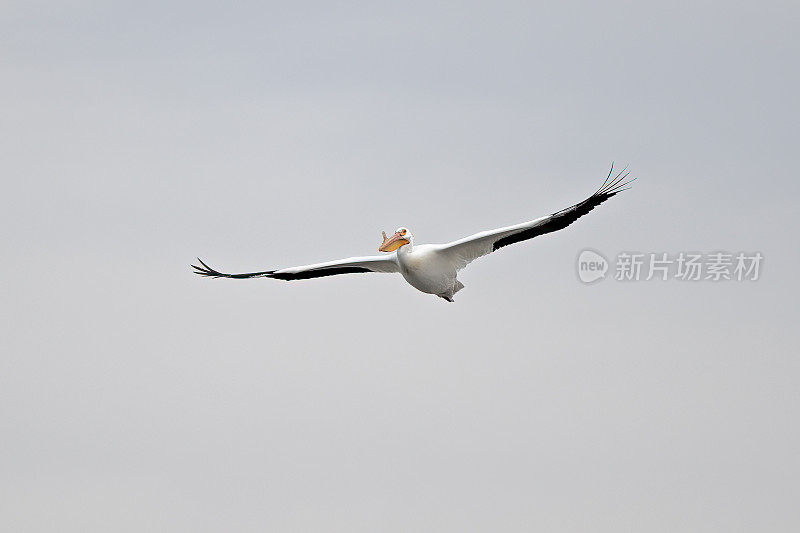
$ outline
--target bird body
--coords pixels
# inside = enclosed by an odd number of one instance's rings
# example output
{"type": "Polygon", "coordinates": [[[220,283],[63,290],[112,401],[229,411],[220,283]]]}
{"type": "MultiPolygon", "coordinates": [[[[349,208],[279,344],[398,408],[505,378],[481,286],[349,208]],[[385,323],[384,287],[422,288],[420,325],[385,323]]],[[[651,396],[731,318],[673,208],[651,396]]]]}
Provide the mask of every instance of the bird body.
{"type": "Polygon", "coordinates": [[[405,227],[398,228],[390,238],[383,232],[383,241],[379,248],[385,255],[358,257],[282,269],[240,274],[224,274],[213,269],[200,260],[201,266],[192,265],[197,274],[208,277],[241,279],[263,277],[291,281],[343,274],[376,272],[385,273],[400,273],[409,284],[421,292],[436,295],[452,303],[454,294],[464,287],[457,278],[457,273],[475,259],[493,252],[505,246],[563,229],[601,203],[625,189],[633,180],[625,181],[628,175],[624,170],[612,178],[613,166],[601,188],[586,200],[550,215],[519,224],[481,232],[446,244],[414,244],[413,234],[405,227]]]}
{"type": "Polygon", "coordinates": [[[456,287],[457,281],[456,277],[458,269],[456,264],[445,254],[441,253],[441,247],[434,245],[420,245],[416,246],[406,245],[397,250],[396,255],[401,274],[408,283],[421,292],[437,295],[450,300],[457,291],[456,287]]]}

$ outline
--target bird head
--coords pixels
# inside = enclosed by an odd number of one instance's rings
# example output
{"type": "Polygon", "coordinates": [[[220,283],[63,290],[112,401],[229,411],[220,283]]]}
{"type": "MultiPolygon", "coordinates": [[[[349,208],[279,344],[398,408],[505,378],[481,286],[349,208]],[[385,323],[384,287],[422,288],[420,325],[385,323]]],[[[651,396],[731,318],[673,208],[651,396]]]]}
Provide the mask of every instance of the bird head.
{"type": "Polygon", "coordinates": [[[379,246],[379,251],[384,252],[392,252],[405,245],[411,244],[413,238],[410,231],[404,227],[399,227],[392,236],[387,238],[386,233],[382,231],[383,239],[383,243],[379,246]]]}

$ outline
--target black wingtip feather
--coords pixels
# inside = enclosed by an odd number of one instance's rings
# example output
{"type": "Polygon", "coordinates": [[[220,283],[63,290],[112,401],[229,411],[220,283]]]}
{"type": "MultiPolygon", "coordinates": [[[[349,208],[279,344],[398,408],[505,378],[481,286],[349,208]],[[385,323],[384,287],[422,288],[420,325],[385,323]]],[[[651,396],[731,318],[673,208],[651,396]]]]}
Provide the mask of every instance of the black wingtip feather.
{"type": "Polygon", "coordinates": [[[600,197],[610,198],[612,196],[625,189],[626,186],[636,180],[636,177],[629,180],[626,180],[631,173],[627,171],[628,166],[625,167],[612,178],[610,177],[613,173],[613,162],[612,166],[607,177],[601,186],[589,199],[600,197]]]}
{"type": "Polygon", "coordinates": [[[542,224],[499,239],[493,243],[493,250],[512,244],[533,238],[537,236],[560,230],[565,228],[590,211],[613,196],[627,189],[629,184],[633,182],[636,178],[625,181],[630,174],[627,170],[627,166],[612,178],[614,163],[607,177],[599,189],[587,199],[570,207],[554,213],[547,222],[542,224]]]}
{"type": "Polygon", "coordinates": [[[343,274],[358,273],[368,273],[373,271],[366,267],[350,266],[343,266],[323,267],[315,269],[296,272],[282,272],[278,273],[274,270],[259,272],[236,274],[232,274],[222,273],[210,267],[204,262],[197,257],[202,266],[190,265],[195,269],[194,273],[201,276],[215,278],[245,279],[252,278],[263,277],[288,281],[317,278],[343,274]]]}
{"type": "Polygon", "coordinates": [[[194,273],[201,276],[215,278],[220,278],[243,279],[258,277],[272,277],[271,275],[275,271],[268,271],[239,274],[229,274],[220,272],[208,266],[203,260],[198,257],[197,260],[204,266],[190,265],[195,269],[194,273]]]}

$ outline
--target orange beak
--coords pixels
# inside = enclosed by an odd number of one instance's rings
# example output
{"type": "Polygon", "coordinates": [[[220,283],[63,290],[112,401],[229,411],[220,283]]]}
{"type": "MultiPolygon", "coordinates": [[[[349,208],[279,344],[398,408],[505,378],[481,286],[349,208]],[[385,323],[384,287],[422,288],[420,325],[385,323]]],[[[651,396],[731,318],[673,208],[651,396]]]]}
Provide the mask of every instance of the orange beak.
{"type": "Polygon", "coordinates": [[[390,238],[387,239],[385,232],[382,232],[383,242],[379,248],[379,252],[391,252],[399,248],[404,245],[409,244],[409,241],[403,237],[401,233],[397,232],[390,238]]]}

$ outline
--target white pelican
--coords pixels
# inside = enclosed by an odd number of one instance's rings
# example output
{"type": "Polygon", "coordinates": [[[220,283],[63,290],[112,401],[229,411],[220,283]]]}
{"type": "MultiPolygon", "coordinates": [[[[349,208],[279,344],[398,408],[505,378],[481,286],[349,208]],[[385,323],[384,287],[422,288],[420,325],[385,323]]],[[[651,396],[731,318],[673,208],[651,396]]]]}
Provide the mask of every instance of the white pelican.
{"type": "Polygon", "coordinates": [[[193,265],[196,274],[216,278],[233,278],[238,279],[262,277],[290,281],[343,274],[376,272],[383,273],[400,273],[410,285],[422,292],[435,295],[453,303],[453,296],[465,286],[457,278],[457,273],[472,261],[505,246],[563,229],[598,205],[625,189],[636,178],[626,181],[628,174],[624,170],[611,179],[612,169],[601,187],[586,200],[547,216],[515,225],[482,232],[445,244],[415,244],[411,230],[401,226],[390,238],[383,232],[383,241],[378,250],[386,255],[356,257],[308,265],[252,273],[226,274],[214,270],[198,258],[202,267],[193,265]]]}

